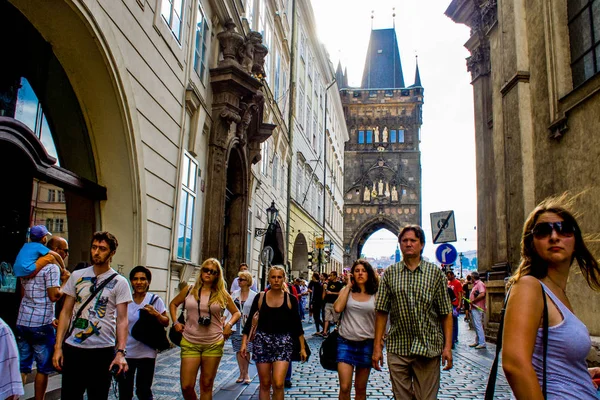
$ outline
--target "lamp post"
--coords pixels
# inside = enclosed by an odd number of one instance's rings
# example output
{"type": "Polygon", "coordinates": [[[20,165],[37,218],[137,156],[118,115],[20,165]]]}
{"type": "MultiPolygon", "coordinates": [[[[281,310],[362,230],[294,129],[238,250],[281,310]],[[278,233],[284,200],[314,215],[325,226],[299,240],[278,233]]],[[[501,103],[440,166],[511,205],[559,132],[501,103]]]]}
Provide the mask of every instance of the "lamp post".
{"type": "Polygon", "coordinates": [[[464,256],[462,252],[459,253],[460,265],[460,278],[463,278],[463,264],[464,256]]]}
{"type": "MultiPolygon", "coordinates": [[[[255,228],[254,238],[261,237],[272,231],[274,227],[277,220],[278,215],[278,211],[273,200],[271,204],[266,210],[267,218],[267,228],[255,228]]],[[[263,249],[261,253],[262,270],[261,283],[262,289],[266,288],[265,287],[266,277],[266,267],[271,263],[273,256],[274,251],[270,246],[266,246],[265,247],[263,243],[263,249]]]]}

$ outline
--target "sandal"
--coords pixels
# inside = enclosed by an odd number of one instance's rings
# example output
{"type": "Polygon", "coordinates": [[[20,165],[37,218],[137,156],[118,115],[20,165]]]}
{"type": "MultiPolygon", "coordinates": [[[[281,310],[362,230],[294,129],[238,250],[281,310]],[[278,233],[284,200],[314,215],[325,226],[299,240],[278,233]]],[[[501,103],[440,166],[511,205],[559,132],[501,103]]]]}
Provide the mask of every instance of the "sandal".
{"type": "Polygon", "coordinates": [[[250,384],[252,381],[252,379],[245,379],[244,382],[244,384],[250,384]]]}
{"type": "Polygon", "coordinates": [[[244,379],[242,378],[238,378],[236,381],[236,383],[240,383],[244,382],[244,379]]]}

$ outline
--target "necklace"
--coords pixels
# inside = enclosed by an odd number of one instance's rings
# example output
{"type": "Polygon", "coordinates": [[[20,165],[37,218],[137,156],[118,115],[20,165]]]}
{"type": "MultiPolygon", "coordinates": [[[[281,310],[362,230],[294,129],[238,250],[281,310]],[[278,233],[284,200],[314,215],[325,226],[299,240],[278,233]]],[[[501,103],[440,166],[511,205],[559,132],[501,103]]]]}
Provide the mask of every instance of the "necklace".
{"type": "Polygon", "coordinates": [[[550,275],[545,276],[557,287],[566,295],[566,290],[556,283],[550,276],[550,275]]]}

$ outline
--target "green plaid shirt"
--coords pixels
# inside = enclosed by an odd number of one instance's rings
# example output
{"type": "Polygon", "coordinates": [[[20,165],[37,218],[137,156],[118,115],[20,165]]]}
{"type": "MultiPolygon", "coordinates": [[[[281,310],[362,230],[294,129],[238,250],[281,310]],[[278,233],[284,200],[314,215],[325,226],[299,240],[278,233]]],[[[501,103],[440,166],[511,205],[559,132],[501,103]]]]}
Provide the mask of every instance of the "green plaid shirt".
{"type": "Polygon", "coordinates": [[[436,265],[422,260],[415,271],[410,271],[402,261],[391,266],[386,270],[381,280],[376,298],[376,310],[390,313],[391,328],[386,341],[387,352],[403,356],[419,355],[432,358],[441,355],[444,343],[440,317],[452,313],[452,306],[447,290],[447,280],[442,271],[436,265]]]}

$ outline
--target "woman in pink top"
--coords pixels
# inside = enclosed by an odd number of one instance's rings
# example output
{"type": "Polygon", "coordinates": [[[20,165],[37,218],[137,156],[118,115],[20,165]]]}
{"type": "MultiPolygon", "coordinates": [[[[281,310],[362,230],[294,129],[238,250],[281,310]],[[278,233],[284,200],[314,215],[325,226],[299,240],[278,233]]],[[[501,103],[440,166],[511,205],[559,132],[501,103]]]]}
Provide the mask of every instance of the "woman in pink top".
{"type": "Polygon", "coordinates": [[[232,325],[236,323],[241,315],[230,296],[226,291],[220,263],[215,258],[210,258],[203,262],[200,273],[193,287],[187,286],[170,302],[171,319],[175,322],[173,328],[179,332],[183,332],[183,338],[181,342],[181,360],[180,377],[182,393],[185,400],[198,400],[195,390],[196,377],[200,368],[200,399],[212,399],[213,385],[223,352],[224,341],[232,334],[232,325]],[[177,307],[185,301],[186,320],[185,325],[177,322],[177,307]],[[225,308],[233,315],[230,320],[224,324],[222,318],[225,308]]]}
{"type": "Polygon", "coordinates": [[[597,262],[586,246],[580,229],[573,215],[567,208],[570,203],[566,194],[560,197],[546,199],[532,211],[524,225],[521,250],[521,262],[510,283],[512,285],[505,315],[502,356],[503,370],[516,398],[529,400],[554,399],[569,399],[573,398],[591,400],[596,398],[596,385],[591,378],[600,377],[600,368],[587,369],[586,358],[591,346],[589,334],[584,324],[575,316],[566,291],[566,286],[574,259],[591,289],[600,289],[600,270],[597,262]],[[543,343],[544,296],[547,304],[548,316],[548,342],[546,350],[543,343]],[[546,367],[544,368],[544,349],[546,353],[546,367]],[[546,394],[542,392],[546,381],[546,394]]]}

